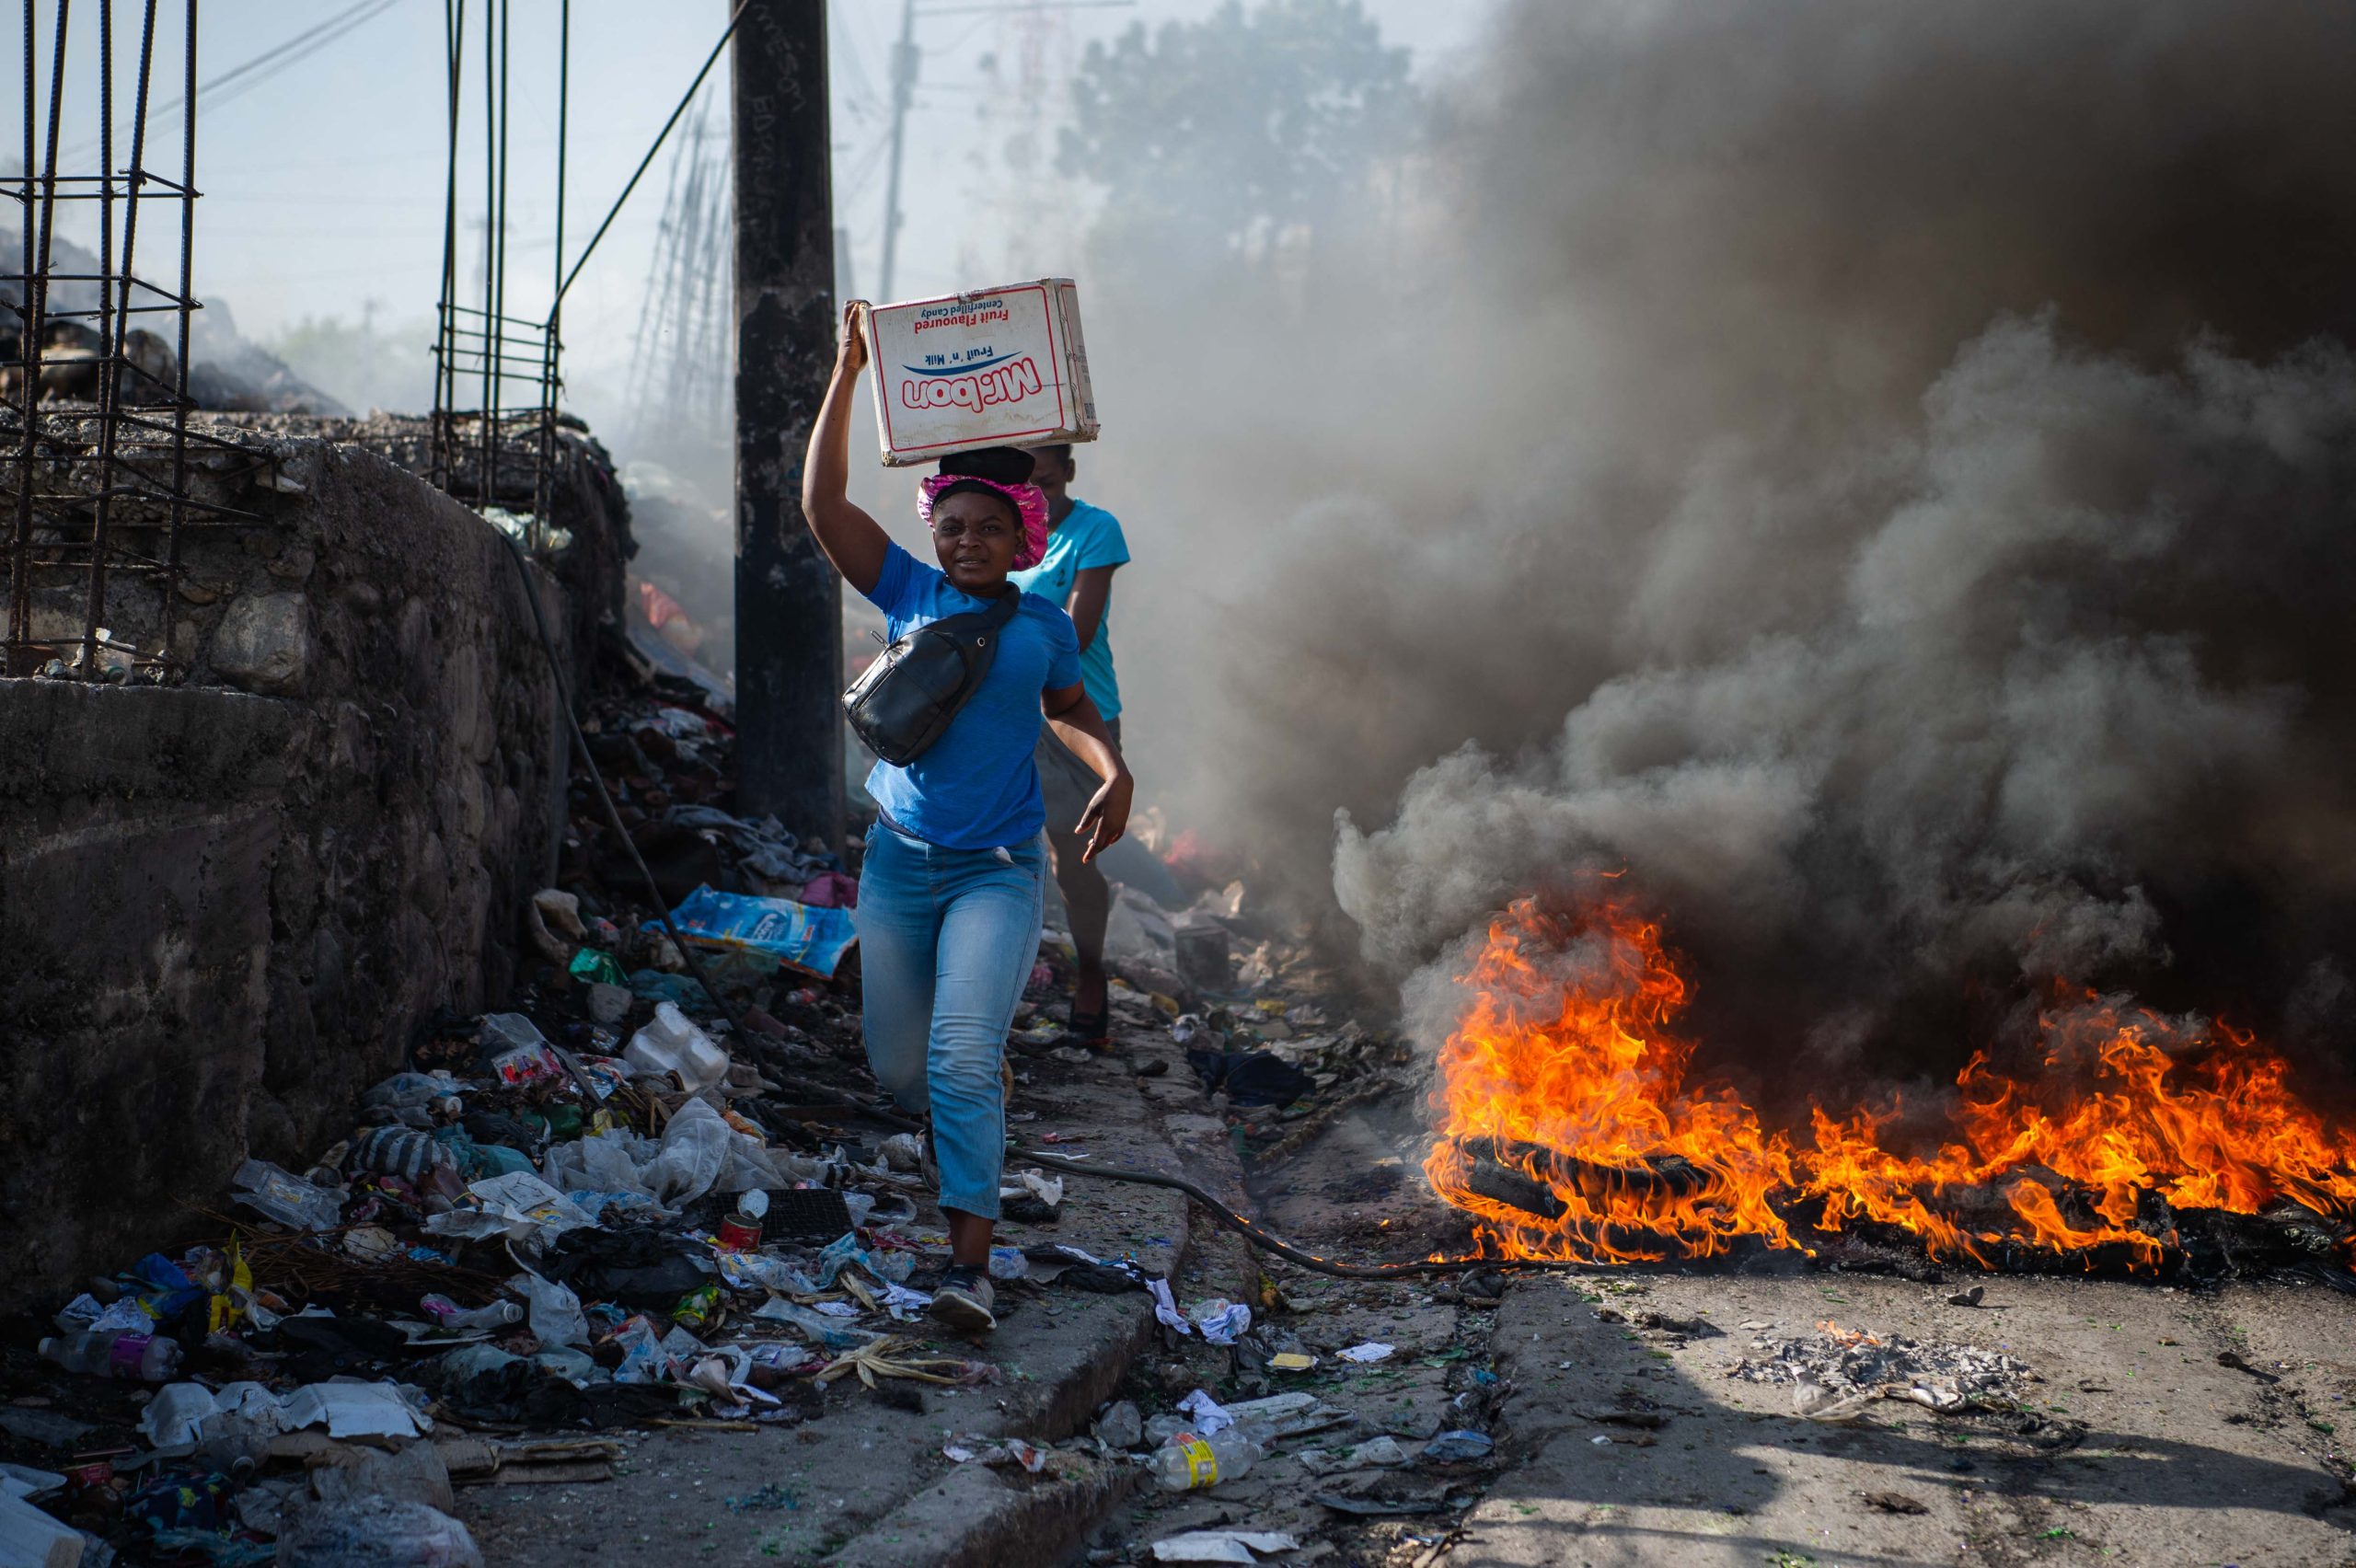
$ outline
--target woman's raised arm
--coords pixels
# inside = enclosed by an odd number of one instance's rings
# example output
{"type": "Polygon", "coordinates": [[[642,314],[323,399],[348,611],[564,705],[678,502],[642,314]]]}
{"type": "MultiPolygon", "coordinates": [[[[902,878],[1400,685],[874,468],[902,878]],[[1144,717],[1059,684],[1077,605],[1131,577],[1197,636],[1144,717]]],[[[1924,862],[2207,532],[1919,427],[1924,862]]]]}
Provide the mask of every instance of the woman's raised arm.
{"type": "Polygon", "coordinates": [[[879,579],[891,544],[887,534],[872,517],[848,499],[849,425],[855,385],[867,362],[864,301],[852,301],[846,304],[837,362],[807,448],[802,485],[802,508],[822,549],[848,582],[863,594],[872,593],[879,579]]]}

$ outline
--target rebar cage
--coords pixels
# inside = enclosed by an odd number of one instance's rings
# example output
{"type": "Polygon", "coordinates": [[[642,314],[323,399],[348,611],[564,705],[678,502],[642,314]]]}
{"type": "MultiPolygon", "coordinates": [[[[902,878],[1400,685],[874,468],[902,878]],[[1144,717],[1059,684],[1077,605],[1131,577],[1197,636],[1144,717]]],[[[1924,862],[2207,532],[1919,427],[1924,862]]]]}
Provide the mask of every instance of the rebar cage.
{"type": "Polygon", "coordinates": [[[484,281],[480,304],[460,304],[456,274],[461,115],[466,76],[467,0],[445,0],[448,142],[443,264],[434,353],[436,364],[431,478],[439,488],[499,522],[515,516],[526,544],[537,550],[546,542],[558,442],[567,97],[569,93],[569,0],[560,7],[555,193],[557,277],[549,317],[537,321],[509,314],[506,307],[510,30],[511,0],[481,0],[484,228],[484,281]],[[471,394],[473,409],[460,407],[471,394]]]}
{"type": "Polygon", "coordinates": [[[22,172],[0,180],[19,218],[18,270],[0,276],[0,527],[6,527],[6,621],[0,638],[0,674],[162,679],[177,675],[171,610],[186,529],[240,525],[251,516],[191,491],[196,472],[261,466],[268,457],[190,427],[189,365],[194,228],[197,0],[182,0],[181,167],[176,179],[146,163],[158,0],[143,6],[126,166],[116,167],[113,7],[100,0],[97,26],[98,173],[60,173],[60,140],[70,61],[71,0],[54,0],[45,109],[40,78],[40,0],[24,0],[22,172]],[[179,232],[176,286],[167,288],[137,275],[141,223],[159,203],[179,232]],[[58,265],[60,210],[87,212],[95,203],[98,221],[95,266],[58,265]]]}

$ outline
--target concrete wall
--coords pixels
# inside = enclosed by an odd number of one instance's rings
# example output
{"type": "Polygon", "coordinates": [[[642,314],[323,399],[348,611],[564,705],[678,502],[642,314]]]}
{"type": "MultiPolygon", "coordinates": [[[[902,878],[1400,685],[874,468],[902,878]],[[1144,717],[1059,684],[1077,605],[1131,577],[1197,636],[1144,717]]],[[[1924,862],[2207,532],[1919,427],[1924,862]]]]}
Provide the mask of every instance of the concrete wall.
{"type": "MultiPolygon", "coordinates": [[[[176,644],[193,662],[193,684],[166,687],[0,680],[0,1306],[27,1304],[181,1234],[248,1152],[298,1168],[343,1133],[359,1090],[401,1065],[412,1037],[438,1006],[473,1010],[513,985],[523,905],[553,868],[567,772],[552,685],[508,548],[481,519],[375,452],[271,432],[269,465],[215,476],[248,519],[188,536],[176,644]]],[[[533,579],[569,665],[585,664],[572,599],[537,568],[533,579]]],[[[626,519],[583,478],[574,532],[626,536],[626,519]]],[[[110,599],[109,615],[144,644],[160,605],[110,599]]]]}

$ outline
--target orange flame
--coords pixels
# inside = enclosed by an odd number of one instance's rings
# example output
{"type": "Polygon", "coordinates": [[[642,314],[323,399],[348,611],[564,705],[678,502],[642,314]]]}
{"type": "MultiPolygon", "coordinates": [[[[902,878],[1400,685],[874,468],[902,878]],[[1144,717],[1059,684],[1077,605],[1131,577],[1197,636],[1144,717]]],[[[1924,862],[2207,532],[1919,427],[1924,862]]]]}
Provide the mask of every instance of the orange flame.
{"type": "Polygon", "coordinates": [[[2174,1240],[2156,1205],[2253,1214],[2284,1198],[2344,1221],[2356,1216],[2356,1128],[2330,1126],[2290,1089],[2288,1064],[2224,1023],[2197,1027],[2085,993],[2040,1017],[2046,1071],[2030,1082],[2006,1078],[1977,1055],[1958,1074],[1954,1138],[1926,1156],[1895,1152],[1881,1140],[1901,1106],[1811,1113],[1812,1147],[1766,1128],[1730,1087],[1685,1082],[1694,1043],[1669,1032],[1688,991],[1663,947],[1659,925],[1607,900],[1559,917],[1525,899],[1495,923],[1465,979],[1475,997],[1440,1051],[1433,1101],[1440,1134],[1424,1165],[1437,1193],[1474,1216],[1484,1245],[1503,1257],[1617,1262],[1715,1254],[1739,1236],[1800,1247],[1775,1199],[1821,1207],[1816,1228],[1835,1233],[1862,1219],[1912,1232],[1934,1255],[1991,1262],[1990,1244],[2008,1242],[2070,1253],[2114,1244],[2134,1266],[2157,1265],[2174,1240]],[[1977,1228],[1954,1216],[1977,1195],[1977,1228]]]}

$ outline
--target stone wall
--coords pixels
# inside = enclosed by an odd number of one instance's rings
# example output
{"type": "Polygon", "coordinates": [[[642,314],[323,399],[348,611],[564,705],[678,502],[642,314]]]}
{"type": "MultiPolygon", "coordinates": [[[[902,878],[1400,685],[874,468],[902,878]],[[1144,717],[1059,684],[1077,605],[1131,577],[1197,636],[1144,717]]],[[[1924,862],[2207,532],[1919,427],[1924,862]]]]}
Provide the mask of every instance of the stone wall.
{"type": "MultiPolygon", "coordinates": [[[[169,607],[110,594],[108,614],[141,647],[167,612],[191,680],[169,686],[0,680],[0,1305],[25,1304],[185,1233],[248,1153],[299,1168],[344,1131],[357,1092],[400,1065],[416,1032],[439,1006],[471,1011],[512,985],[523,905],[555,865],[566,775],[560,717],[514,559],[489,524],[375,451],[295,435],[283,426],[239,436],[268,463],[219,466],[208,478],[246,517],[184,535],[182,584],[169,607]]],[[[536,566],[531,577],[577,691],[589,651],[582,632],[617,595],[628,521],[609,479],[583,462],[568,478],[565,521],[582,552],[556,575],[606,559],[574,594],[536,566]]]]}

